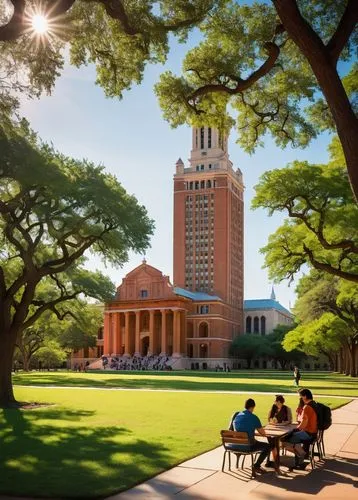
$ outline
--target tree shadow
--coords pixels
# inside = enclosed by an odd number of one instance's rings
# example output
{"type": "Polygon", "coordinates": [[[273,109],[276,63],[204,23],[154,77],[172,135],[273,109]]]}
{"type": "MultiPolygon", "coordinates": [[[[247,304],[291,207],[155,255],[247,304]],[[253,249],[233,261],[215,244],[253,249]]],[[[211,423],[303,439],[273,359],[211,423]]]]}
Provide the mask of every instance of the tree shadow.
{"type": "Polygon", "coordinates": [[[11,496],[30,496],[38,498],[103,498],[109,495],[129,488],[168,468],[172,458],[169,450],[159,444],[136,438],[134,432],[124,427],[92,427],[85,420],[95,414],[91,411],[68,411],[64,409],[26,410],[14,409],[0,411],[0,494],[11,496]],[[79,420],[83,421],[83,425],[78,425],[79,420]],[[39,425],[39,420],[43,420],[43,424],[39,425]]]}
{"type": "Polygon", "coordinates": [[[293,385],[287,385],[287,381],[291,381],[291,374],[287,372],[253,372],[247,371],[238,373],[194,372],[137,372],[133,371],[123,372],[105,372],[108,378],[101,378],[104,372],[75,374],[67,372],[63,374],[52,372],[41,373],[35,372],[17,374],[14,378],[14,382],[21,385],[52,386],[62,387],[67,386],[79,387],[137,389],[164,390],[211,391],[222,391],[235,392],[239,391],[254,392],[289,393],[297,394],[298,389],[309,386],[315,394],[333,395],[331,393],[339,395],[344,394],[348,397],[358,395],[358,386],[357,381],[342,382],[339,389],[331,386],[316,385],[318,381],[328,379],[327,373],[311,373],[302,383],[299,388],[293,385]],[[309,381],[316,382],[311,386],[309,381]],[[265,379],[272,383],[265,383],[265,379]]]}
{"type": "MultiPolygon", "coordinates": [[[[325,488],[334,485],[342,485],[346,484],[351,485],[355,488],[358,488],[358,460],[353,459],[329,458],[321,462],[319,466],[312,470],[298,473],[289,473],[284,477],[272,475],[263,475],[257,480],[261,483],[265,483],[285,490],[291,493],[298,493],[310,495],[317,495],[325,488]]],[[[254,493],[263,498],[271,498],[272,492],[268,494],[257,489],[254,493]]]]}

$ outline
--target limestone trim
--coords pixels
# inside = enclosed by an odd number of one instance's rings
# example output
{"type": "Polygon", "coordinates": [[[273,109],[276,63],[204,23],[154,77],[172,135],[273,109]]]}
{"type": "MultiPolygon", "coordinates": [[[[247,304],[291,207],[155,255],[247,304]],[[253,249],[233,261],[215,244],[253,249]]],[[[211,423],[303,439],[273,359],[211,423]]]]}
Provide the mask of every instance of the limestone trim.
{"type": "Polygon", "coordinates": [[[231,343],[232,341],[232,339],[227,339],[219,337],[187,337],[186,340],[195,341],[214,341],[222,341],[231,343]]]}
{"type": "Polygon", "coordinates": [[[144,307],[128,309],[108,309],[104,311],[104,314],[119,313],[135,312],[140,311],[152,311],[150,310],[157,311],[165,310],[170,311],[187,311],[184,307],[182,308],[174,306],[170,307],[165,307],[157,306],[159,307],[154,307],[148,308],[144,307]]]}

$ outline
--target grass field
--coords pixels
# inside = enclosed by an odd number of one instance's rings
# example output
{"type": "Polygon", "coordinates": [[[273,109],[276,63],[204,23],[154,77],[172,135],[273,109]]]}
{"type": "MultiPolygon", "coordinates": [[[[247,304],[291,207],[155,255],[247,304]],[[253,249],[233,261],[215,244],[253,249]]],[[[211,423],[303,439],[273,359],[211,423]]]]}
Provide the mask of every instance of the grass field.
{"type": "MultiPolygon", "coordinates": [[[[119,387],[129,389],[160,389],[173,390],[242,391],[269,392],[296,392],[291,372],[273,371],[255,371],[245,370],[231,373],[199,372],[99,372],[89,373],[57,372],[41,372],[19,373],[14,375],[13,380],[15,384],[26,385],[51,385],[95,387],[119,387]]],[[[333,374],[329,372],[304,372],[300,385],[310,388],[312,393],[343,396],[358,396],[358,379],[350,378],[343,375],[333,374]]]]}
{"type": "MultiPolygon", "coordinates": [[[[219,430],[227,427],[231,414],[242,407],[247,395],[211,393],[185,392],[113,391],[104,389],[56,388],[14,387],[17,400],[44,402],[51,406],[28,410],[0,410],[0,494],[11,495],[83,498],[102,497],[127,488],[219,444],[219,430]]],[[[117,381],[129,382],[132,378],[139,386],[141,381],[131,374],[127,376],[46,373],[15,376],[18,382],[40,380],[44,382],[79,383],[94,384],[117,381]]],[[[256,413],[264,423],[274,397],[267,395],[255,395],[257,406],[256,413]]],[[[195,385],[203,380],[211,390],[214,376],[207,374],[208,378],[196,375],[191,382],[189,377],[179,376],[178,381],[179,387],[184,380],[195,385]]],[[[143,381],[163,380],[161,384],[174,383],[178,375],[152,376],[143,374],[143,381]]],[[[346,403],[347,399],[319,398],[333,408],[346,403]]],[[[294,409],[297,404],[297,394],[286,398],[287,404],[294,409]]],[[[221,386],[232,379],[221,375],[216,382],[221,386]]],[[[233,381],[234,389],[238,388],[238,383],[233,381]]]]}

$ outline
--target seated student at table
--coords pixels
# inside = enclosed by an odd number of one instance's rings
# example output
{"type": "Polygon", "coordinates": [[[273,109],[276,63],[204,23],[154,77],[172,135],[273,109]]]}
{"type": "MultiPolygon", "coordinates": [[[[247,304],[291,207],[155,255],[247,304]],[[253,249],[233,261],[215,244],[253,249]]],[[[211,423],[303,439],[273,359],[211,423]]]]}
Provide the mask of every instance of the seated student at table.
{"type": "Polygon", "coordinates": [[[317,436],[317,415],[314,409],[309,404],[313,399],[312,392],[308,389],[301,389],[299,393],[303,401],[304,405],[302,413],[302,419],[293,433],[285,442],[292,446],[295,454],[298,458],[296,465],[300,468],[304,468],[304,457],[307,451],[307,445],[317,436]],[[303,448],[301,445],[302,442],[303,448]]]}
{"type": "MultiPolygon", "coordinates": [[[[260,467],[263,462],[269,455],[272,448],[271,444],[255,440],[254,436],[255,434],[255,430],[257,430],[259,434],[266,437],[266,434],[258,417],[253,414],[256,405],[254,400],[250,398],[245,403],[245,410],[242,411],[235,414],[232,424],[234,431],[243,432],[247,432],[251,444],[249,448],[250,451],[261,451],[259,456],[254,465],[255,472],[265,473],[266,471],[260,467]]],[[[276,450],[272,452],[276,454],[276,450]]],[[[241,445],[234,445],[239,447],[241,445]]]]}
{"type": "Polygon", "coordinates": [[[271,423],[290,424],[292,421],[292,412],[290,408],[284,404],[286,399],[281,395],[277,395],[274,403],[269,413],[268,418],[269,422],[271,423]]]}

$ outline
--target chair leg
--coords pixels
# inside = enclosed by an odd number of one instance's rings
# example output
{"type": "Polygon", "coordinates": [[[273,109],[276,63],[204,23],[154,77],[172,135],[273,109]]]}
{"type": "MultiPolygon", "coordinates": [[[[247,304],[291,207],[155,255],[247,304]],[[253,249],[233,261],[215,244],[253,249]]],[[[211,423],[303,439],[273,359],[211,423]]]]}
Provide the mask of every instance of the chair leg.
{"type": "Polygon", "coordinates": [[[242,461],[241,468],[244,469],[244,466],[246,455],[242,455],[242,461]]]}
{"type": "Polygon", "coordinates": [[[254,463],[253,454],[249,455],[251,456],[251,477],[253,480],[256,476],[256,474],[254,468],[254,463]]]}
{"type": "Polygon", "coordinates": [[[324,459],[325,457],[325,449],[324,445],[323,436],[321,441],[322,453],[324,459]]]}
{"type": "Polygon", "coordinates": [[[231,471],[231,454],[229,450],[228,453],[228,457],[229,467],[229,471],[231,471]]]}
{"type": "Polygon", "coordinates": [[[224,470],[225,462],[227,450],[224,451],[223,459],[222,468],[222,473],[224,470]]]}

